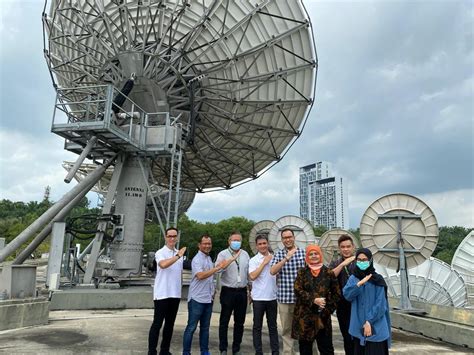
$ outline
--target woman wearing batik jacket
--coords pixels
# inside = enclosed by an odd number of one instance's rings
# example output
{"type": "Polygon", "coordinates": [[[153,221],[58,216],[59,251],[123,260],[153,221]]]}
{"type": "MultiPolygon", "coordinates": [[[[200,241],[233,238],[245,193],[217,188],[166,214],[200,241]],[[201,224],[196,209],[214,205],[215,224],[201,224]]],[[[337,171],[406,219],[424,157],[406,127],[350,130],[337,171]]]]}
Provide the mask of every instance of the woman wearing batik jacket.
{"type": "Polygon", "coordinates": [[[338,281],[333,271],[323,265],[323,256],[319,246],[313,245],[309,245],[306,249],[306,266],[298,271],[294,286],[296,301],[294,312],[292,328],[292,338],[299,340],[299,350],[301,355],[312,355],[313,342],[316,340],[320,355],[327,355],[334,354],[334,349],[332,339],[332,332],[331,315],[337,307],[337,304],[341,297],[338,281]]]}
{"type": "Polygon", "coordinates": [[[391,343],[391,329],[389,313],[389,307],[386,294],[387,286],[382,276],[376,272],[373,266],[372,253],[367,248],[361,248],[356,253],[356,266],[353,275],[350,276],[343,290],[343,294],[346,299],[351,302],[351,312],[349,332],[354,338],[354,355],[383,355],[388,354],[391,343]]]}

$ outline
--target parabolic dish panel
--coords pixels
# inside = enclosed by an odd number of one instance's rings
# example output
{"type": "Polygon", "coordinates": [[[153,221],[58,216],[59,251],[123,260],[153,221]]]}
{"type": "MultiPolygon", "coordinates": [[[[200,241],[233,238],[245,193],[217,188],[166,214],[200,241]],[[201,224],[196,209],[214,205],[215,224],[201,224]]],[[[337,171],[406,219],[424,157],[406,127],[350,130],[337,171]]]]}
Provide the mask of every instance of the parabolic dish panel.
{"type": "Polygon", "coordinates": [[[452,267],[457,271],[464,277],[466,277],[469,282],[474,284],[474,231],[471,231],[463,240],[457,248],[452,260],[452,267]]]}
{"type": "MultiPolygon", "coordinates": [[[[449,265],[438,259],[431,257],[418,266],[408,270],[410,297],[412,300],[453,307],[464,307],[467,301],[467,288],[462,278],[458,272],[452,269],[449,265]]],[[[386,268],[385,266],[374,264],[375,270],[384,277],[387,283],[389,296],[398,298],[401,294],[401,283],[399,274],[394,270],[386,268]]]]}
{"type": "Polygon", "coordinates": [[[329,265],[331,262],[339,257],[339,253],[338,240],[341,235],[345,234],[350,236],[354,242],[356,250],[360,246],[358,241],[353,234],[346,230],[338,228],[336,228],[325,232],[321,237],[319,241],[319,245],[323,253],[323,260],[325,265],[329,265]]]}
{"type": "Polygon", "coordinates": [[[453,257],[451,265],[453,269],[457,271],[461,275],[465,282],[468,290],[468,299],[469,307],[474,307],[474,231],[471,231],[463,240],[458,247],[453,257]]]}
{"type": "Polygon", "coordinates": [[[398,249],[397,238],[397,218],[388,219],[380,218],[380,215],[394,215],[401,214],[410,216],[419,215],[422,219],[406,219],[402,220],[402,233],[405,249],[414,249],[420,252],[415,253],[406,253],[407,268],[411,268],[419,265],[429,258],[435,249],[438,241],[438,224],[435,216],[432,210],[422,201],[416,197],[406,194],[398,193],[384,196],[374,201],[367,209],[362,217],[360,227],[360,237],[362,246],[371,250],[375,262],[392,269],[398,269],[399,257],[398,252],[388,252],[380,250],[382,249],[398,249]]]}
{"type": "Polygon", "coordinates": [[[249,243],[251,248],[255,255],[256,254],[257,254],[256,242],[255,241],[256,236],[261,234],[264,235],[268,236],[272,227],[273,227],[274,223],[273,221],[269,220],[262,220],[255,224],[251,230],[249,234],[249,243]]]}
{"type": "MultiPolygon", "coordinates": [[[[314,100],[317,65],[317,58],[310,21],[301,1],[265,0],[143,1],[139,0],[117,1],[52,0],[49,14],[44,14],[43,21],[47,39],[45,43],[45,56],[54,82],[64,89],[109,83],[120,89],[132,72],[137,75],[134,88],[129,96],[147,112],[162,112],[164,107],[186,126],[190,123],[190,79],[196,79],[197,83],[194,91],[195,133],[191,135],[195,142],[184,151],[181,187],[198,191],[218,188],[229,188],[256,178],[280,160],[301,132],[314,100]]],[[[153,171],[158,181],[168,178],[169,172],[162,166],[155,166],[153,171]]]]}
{"type": "Polygon", "coordinates": [[[281,249],[284,247],[281,241],[281,231],[287,228],[293,230],[295,237],[295,244],[300,248],[305,249],[307,245],[316,243],[316,239],[313,228],[310,223],[303,219],[297,216],[287,215],[282,217],[275,221],[270,231],[269,238],[270,244],[274,251],[281,249]]]}

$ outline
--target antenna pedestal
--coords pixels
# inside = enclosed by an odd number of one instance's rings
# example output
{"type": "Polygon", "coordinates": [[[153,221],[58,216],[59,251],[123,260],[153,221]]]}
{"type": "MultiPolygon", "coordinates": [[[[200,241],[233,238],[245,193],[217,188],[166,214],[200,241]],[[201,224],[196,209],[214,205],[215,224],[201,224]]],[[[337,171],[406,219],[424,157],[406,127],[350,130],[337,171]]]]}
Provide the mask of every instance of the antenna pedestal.
{"type": "Polygon", "coordinates": [[[401,293],[399,307],[395,307],[395,309],[404,313],[416,314],[423,315],[427,313],[423,310],[413,308],[409,296],[410,295],[409,288],[408,275],[405,252],[419,253],[419,251],[414,249],[405,249],[402,230],[403,220],[420,220],[422,216],[413,214],[399,213],[395,214],[392,213],[379,215],[379,219],[397,219],[397,243],[398,249],[380,249],[380,251],[387,252],[398,252],[399,260],[399,268],[401,284],[401,293]]]}

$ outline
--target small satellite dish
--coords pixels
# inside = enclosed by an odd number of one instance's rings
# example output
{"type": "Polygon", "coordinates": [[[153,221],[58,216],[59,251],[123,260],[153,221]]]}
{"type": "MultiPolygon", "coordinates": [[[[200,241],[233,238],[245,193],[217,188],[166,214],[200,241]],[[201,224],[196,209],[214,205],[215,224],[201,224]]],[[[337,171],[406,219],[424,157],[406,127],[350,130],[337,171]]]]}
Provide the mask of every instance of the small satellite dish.
{"type": "Polygon", "coordinates": [[[297,247],[305,249],[308,244],[316,243],[316,239],[313,228],[310,223],[303,219],[297,216],[291,215],[287,215],[278,219],[274,224],[270,231],[269,237],[269,241],[271,246],[275,251],[284,247],[281,241],[281,231],[285,229],[291,229],[294,233],[297,247]]]}
{"type": "Polygon", "coordinates": [[[274,222],[270,220],[263,220],[254,225],[249,234],[249,243],[251,248],[255,255],[257,252],[255,240],[256,236],[260,234],[264,235],[269,236],[270,231],[274,224],[274,222]]]}
{"type": "Polygon", "coordinates": [[[339,256],[338,240],[340,236],[345,234],[350,236],[354,242],[355,247],[356,249],[360,247],[360,244],[353,234],[346,230],[338,228],[336,228],[325,232],[321,237],[319,241],[319,245],[323,253],[323,259],[325,265],[329,265],[332,261],[338,258],[339,256]]]}
{"type": "Polygon", "coordinates": [[[468,307],[474,307],[474,261],[473,257],[474,253],[474,229],[465,237],[458,247],[453,257],[451,265],[453,269],[457,271],[465,281],[468,292],[468,307]]]}
{"type": "Polygon", "coordinates": [[[362,217],[360,227],[360,237],[362,246],[371,250],[374,262],[391,269],[400,270],[402,290],[399,309],[410,313],[420,313],[420,310],[413,309],[410,302],[407,269],[419,266],[430,257],[436,247],[438,239],[438,224],[433,212],[423,201],[411,195],[399,193],[384,196],[374,201],[367,209],[362,217]]]}
{"type": "Polygon", "coordinates": [[[374,201],[365,212],[360,223],[360,237],[362,246],[369,249],[373,254],[374,261],[391,269],[398,269],[399,263],[397,234],[398,226],[398,215],[401,219],[401,229],[406,257],[407,268],[418,266],[430,257],[435,249],[438,241],[438,223],[432,210],[422,201],[416,197],[406,194],[398,193],[384,196],[374,201]]]}
{"type": "MultiPolygon", "coordinates": [[[[463,307],[467,301],[467,288],[460,274],[442,261],[433,257],[431,257],[420,265],[413,268],[409,269],[410,298],[411,300],[446,306],[457,307],[463,307]]],[[[397,298],[401,296],[401,286],[400,275],[395,270],[389,269],[384,266],[374,264],[375,268],[386,280],[388,287],[388,295],[397,298]]]]}

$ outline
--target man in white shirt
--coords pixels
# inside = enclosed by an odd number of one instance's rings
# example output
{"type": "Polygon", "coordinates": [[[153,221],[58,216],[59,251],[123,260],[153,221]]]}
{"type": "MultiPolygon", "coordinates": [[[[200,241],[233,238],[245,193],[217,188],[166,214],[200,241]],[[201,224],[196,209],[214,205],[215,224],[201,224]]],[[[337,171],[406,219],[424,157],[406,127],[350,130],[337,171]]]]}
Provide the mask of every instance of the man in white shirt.
{"type": "Polygon", "coordinates": [[[227,355],[228,341],[228,327],[231,315],[233,314],[234,320],[232,351],[233,355],[240,355],[240,346],[242,341],[248,298],[247,290],[248,282],[248,274],[249,256],[247,252],[241,249],[242,237],[240,232],[232,232],[228,240],[229,248],[224,250],[219,253],[216,260],[216,264],[233,257],[233,261],[221,272],[221,291],[220,295],[221,311],[219,323],[219,349],[222,355],[227,355]]]}
{"type": "Polygon", "coordinates": [[[258,252],[249,262],[249,277],[252,282],[252,289],[251,293],[253,302],[253,343],[256,355],[263,355],[262,338],[262,328],[264,313],[266,315],[269,332],[271,352],[272,355],[279,355],[279,342],[277,326],[277,294],[276,275],[271,275],[269,264],[273,257],[269,250],[268,238],[264,235],[257,235],[256,240],[256,247],[258,252]]]}
{"type": "Polygon", "coordinates": [[[182,257],[186,250],[185,246],[178,251],[175,247],[178,240],[178,229],[171,227],[166,230],[165,237],[165,246],[156,252],[155,257],[157,268],[153,291],[154,299],[154,318],[149,332],[148,345],[148,355],[157,355],[157,348],[159,337],[159,333],[164,321],[162,340],[159,355],[170,355],[169,350],[175,321],[178,310],[181,297],[181,285],[183,265],[183,261],[182,257]]]}

